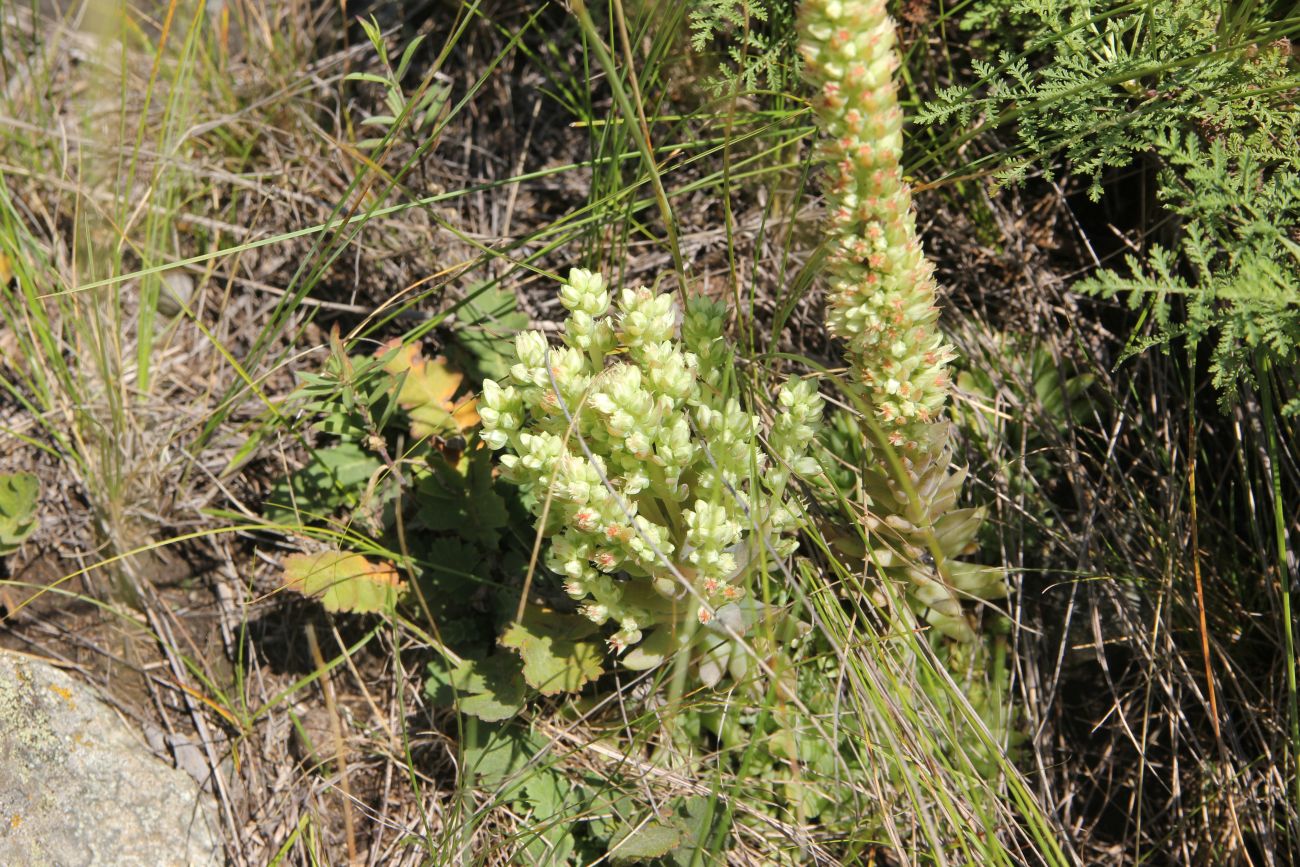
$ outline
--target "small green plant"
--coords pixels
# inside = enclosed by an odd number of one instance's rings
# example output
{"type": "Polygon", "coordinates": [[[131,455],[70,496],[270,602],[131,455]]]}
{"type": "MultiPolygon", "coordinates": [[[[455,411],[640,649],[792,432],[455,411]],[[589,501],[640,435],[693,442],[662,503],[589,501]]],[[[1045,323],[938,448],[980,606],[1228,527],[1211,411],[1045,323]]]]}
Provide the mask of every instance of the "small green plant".
{"type": "Polygon", "coordinates": [[[23,541],[34,532],[37,526],[36,510],[40,486],[36,476],[29,473],[0,474],[0,557],[14,552],[23,541]]]}
{"type": "Polygon", "coordinates": [[[646,669],[698,647],[700,680],[713,686],[727,673],[744,680],[751,660],[739,642],[768,611],[751,591],[756,572],[795,551],[799,511],[792,478],[819,470],[807,453],[820,420],[822,403],[811,380],[788,381],[778,392],[776,417],[767,425],[742,406],[728,362],[732,352],[723,336],[725,307],[704,297],[689,298],[683,316],[672,296],[640,288],[623,289],[613,312],[609,289],[601,275],[574,269],[559,297],[569,312],[561,347],[550,347],[540,331],[521,332],[516,341],[517,360],[506,383],[486,380],[480,405],[486,443],[507,452],[500,458],[507,479],[519,485],[547,543],[546,565],[565,579],[564,590],[592,623],[615,625],[607,643],[629,669],[646,669]]]}
{"type": "Polygon", "coordinates": [[[266,513],[273,521],[288,522],[305,513],[309,520],[323,518],[345,507],[373,527],[384,501],[395,493],[391,485],[380,485],[382,476],[398,469],[388,438],[397,431],[407,433],[416,445],[412,458],[425,457],[430,445],[460,436],[479,421],[471,398],[454,399],[464,377],[447,369],[443,358],[424,360],[416,346],[402,346],[398,341],[386,345],[373,357],[350,357],[336,334],[331,334],[329,358],[321,374],[305,373],[296,399],[315,417],[315,428],[339,440],[335,444],[312,450],[308,464],[277,483],[268,499],[266,513]]]}
{"type": "Polygon", "coordinates": [[[1295,132],[1294,99],[1295,76],[1285,36],[1295,24],[1228,9],[1213,0],[1160,0],[1139,4],[1110,0],[1083,4],[1062,0],[999,0],[972,5],[961,25],[970,30],[993,28],[974,43],[980,53],[970,63],[977,80],[944,88],[917,113],[920,123],[940,123],[955,119],[960,127],[977,122],[988,128],[1012,121],[1021,148],[1003,152],[1002,178],[1019,181],[1035,163],[1051,175],[1057,154],[1066,156],[1071,172],[1090,179],[1089,194],[1096,200],[1102,196],[1105,169],[1130,165],[1141,152],[1165,153],[1157,142],[1175,132],[1201,131],[1208,138],[1226,136],[1262,155],[1285,156],[1295,132]]]}
{"type": "MultiPolygon", "coordinates": [[[[1167,164],[1160,174],[1160,196],[1165,206],[1182,220],[1182,233],[1175,246],[1151,245],[1145,262],[1129,254],[1127,273],[1104,269],[1077,285],[1078,290],[1103,297],[1125,296],[1131,308],[1150,311],[1160,329],[1153,338],[1133,341],[1128,354],[1182,337],[1191,346],[1210,342],[1212,381],[1226,400],[1235,399],[1242,383],[1257,383],[1261,361],[1284,378],[1283,394],[1293,395],[1300,378],[1300,208],[1300,156],[1272,166],[1248,149],[1233,154],[1233,148],[1218,138],[1205,147],[1197,137],[1174,134],[1160,140],[1167,164]]],[[[1281,411],[1292,415],[1300,411],[1300,400],[1292,395],[1281,411]]]]}
{"type": "Polygon", "coordinates": [[[373,17],[368,19],[357,19],[375,49],[383,69],[383,73],[353,72],[345,76],[345,80],[377,84],[383,88],[383,100],[388,113],[368,116],[361,121],[361,125],[376,128],[384,132],[383,136],[362,139],[356,142],[358,147],[368,150],[373,150],[387,144],[396,130],[404,128],[413,139],[422,139],[434,126],[446,107],[451,88],[450,78],[439,72],[433,73],[434,78],[413,97],[408,97],[402,85],[417,51],[425,39],[423,35],[416,36],[404,49],[395,68],[391,64],[386,43],[381,28],[373,17]]]}
{"type": "MultiPolygon", "coordinates": [[[[540,731],[517,722],[491,722],[481,721],[466,729],[459,743],[459,765],[463,782],[507,805],[524,821],[512,845],[516,847],[507,863],[532,863],[554,867],[599,863],[624,864],[657,864],[666,867],[689,867],[700,864],[699,851],[710,837],[723,836],[719,813],[705,796],[670,797],[649,811],[642,797],[623,790],[619,772],[611,775],[563,765],[549,753],[556,744],[540,731]]],[[[438,704],[450,704],[453,690],[445,685],[429,690],[438,704]]],[[[461,697],[461,705],[475,700],[461,697]]]]}
{"type": "Polygon", "coordinates": [[[335,334],[323,371],[304,375],[296,399],[313,418],[316,429],[336,441],[312,450],[305,465],[276,484],[263,509],[268,518],[297,534],[328,538],[334,550],[290,558],[286,563],[286,588],[319,599],[329,611],[393,612],[398,605],[415,606],[432,617],[446,645],[481,654],[495,628],[492,588],[503,586],[503,575],[517,574],[524,556],[505,533],[511,520],[509,505],[497,490],[489,453],[478,442],[474,431],[478,418],[473,397],[459,396],[464,376],[448,368],[443,358],[425,358],[414,344],[386,343],[373,355],[349,355],[335,334]],[[401,579],[393,564],[401,562],[414,581],[401,579]],[[475,604],[476,593],[488,590],[475,604]]]}

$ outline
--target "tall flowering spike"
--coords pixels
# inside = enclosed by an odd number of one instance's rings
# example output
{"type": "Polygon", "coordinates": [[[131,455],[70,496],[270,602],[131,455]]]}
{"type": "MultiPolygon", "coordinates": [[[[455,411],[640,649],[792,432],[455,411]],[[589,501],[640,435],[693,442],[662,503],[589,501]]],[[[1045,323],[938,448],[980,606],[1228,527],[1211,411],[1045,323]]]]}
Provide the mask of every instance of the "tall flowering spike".
{"type": "Polygon", "coordinates": [[[826,185],[830,247],[827,263],[828,327],[849,343],[852,362],[870,393],[877,418],[892,444],[902,450],[911,492],[880,465],[866,470],[862,480],[872,505],[868,525],[878,544],[872,558],[879,569],[910,581],[910,595],[918,611],[942,634],[965,643],[975,639],[962,602],[972,599],[995,599],[1007,594],[1004,570],[968,564],[956,559],[972,551],[984,511],[955,508],[966,471],[951,468],[950,426],[942,420],[948,393],[947,366],[954,354],[937,329],[936,284],[917,237],[910,191],[901,176],[902,118],[893,77],[897,62],[894,27],[883,0],[805,0],[800,11],[801,47],[809,80],[819,89],[814,104],[823,135],[819,148],[830,176],[826,185]],[[933,545],[944,555],[941,563],[928,562],[933,545]]]}
{"type": "Polygon", "coordinates": [[[916,234],[910,191],[901,176],[902,120],[893,75],[897,62],[893,21],[888,17],[884,0],[805,0],[800,13],[801,48],[808,78],[819,89],[814,105],[824,135],[819,149],[830,173],[826,192],[829,206],[828,325],[832,333],[848,341],[862,380],[870,390],[879,420],[895,445],[913,447],[922,439],[919,426],[941,417],[948,394],[947,365],[954,354],[937,329],[936,288],[931,264],[926,260],[916,234]]]}

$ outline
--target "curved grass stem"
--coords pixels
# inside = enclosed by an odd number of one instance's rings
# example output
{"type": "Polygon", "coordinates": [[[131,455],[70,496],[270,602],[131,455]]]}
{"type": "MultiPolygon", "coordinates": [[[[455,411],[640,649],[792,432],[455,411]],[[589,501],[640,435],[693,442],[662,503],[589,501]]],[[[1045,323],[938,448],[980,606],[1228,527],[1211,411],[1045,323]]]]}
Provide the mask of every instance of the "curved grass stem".
{"type": "Polygon", "coordinates": [[[1263,404],[1263,421],[1265,433],[1270,491],[1274,521],[1274,539],[1276,546],[1276,563],[1280,587],[1286,668],[1287,697],[1290,734],[1293,797],[1293,817],[1289,827],[1294,828],[1296,814],[1300,814],[1300,709],[1297,698],[1296,650],[1291,602],[1292,586],[1281,482],[1280,449],[1276,425],[1274,396],[1269,357],[1262,351],[1256,355],[1256,372],[1263,404]]]}

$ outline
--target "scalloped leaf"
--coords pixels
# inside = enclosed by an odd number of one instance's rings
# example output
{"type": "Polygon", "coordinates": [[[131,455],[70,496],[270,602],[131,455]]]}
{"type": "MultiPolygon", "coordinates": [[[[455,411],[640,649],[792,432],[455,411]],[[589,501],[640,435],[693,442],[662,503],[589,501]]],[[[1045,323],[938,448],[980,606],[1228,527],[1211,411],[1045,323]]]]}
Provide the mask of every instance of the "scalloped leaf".
{"type": "Polygon", "coordinates": [[[518,651],[523,661],[523,675],[527,683],[544,695],[553,695],[565,692],[577,692],[587,683],[596,679],[603,674],[604,653],[601,643],[581,640],[596,633],[596,627],[591,621],[579,616],[563,614],[539,607],[529,607],[522,622],[513,624],[500,638],[501,645],[518,651]]]}
{"type": "Polygon", "coordinates": [[[453,399],[463,382],[464,374],[448,369],[445,357],[424,359],[417,344],[402,344],[396,339],[384,345],[379,351],[380,357],[387,357],[383,368],[392,375],[402,377],[401,385],[397,395],[398,402],[411,418],[411,435],[420,440],[430,436],[459,433],[479,423],[475,399],[470,396],[453,399]]]}
{"type": "Polygon", "coordinates": [[[317,554],[297,554],[287,557],[284,564],[286,588],[318,599],[328,611],[357,613],[392,612],[406,587],[392,564],[385,562],[373,563],[361,555],[347,552],[322,552],[317,554]]]}
{"type": "Polygon", "coordinates": [[[513,361],[513,335],[529,327],[529,316],[518,309],[518,302],[514,292],[493,283],[471,287],[457,310],[458,326],[454,339],[471,355],[478,373],[485,377],[500,379],[506,376],[513,361]]]}
{"type": "Polygon", "coordinates": [[[510,718],[520,711],[525,704],[527,692],[521,673],[519,660],[512,654],[499,653],[482,660],[465,660],[450,670],[437,660],[428,665],[429,678],[426,684],[426,692],[436,706],[455,706],[459,711],[487,722],[496,722],[510,718]]]}
{"type": "Polygon", "coordinates": [[[489,551],[500,548],[501,531],[510,521],[505,501],[494,486],[492,453],[485,449],[470,449],[453,465],[448,461],[432,461],[432,472],[418,481],[416,491],[419,505],[415,520],[426,529],[438,531],[455,530],[461,538],[478,543],[489,551]]]}
{"type": "Polygon", "coordinates": [[[573,823],[582,810],[580,789],[558,772],[544,767],[534,769],[523,784],[524,803],[516,802],[517,808],[529,808],[532,812],[524,834],[521,862],[542,865],[567,865],[575,847],[573,823]]]}
{"type": "Polygon", "coordinates": [[[10,553],[37,528],[36,511],[40,487],[39,479],[31,473],[0,474],[0,556],[10,553]]]}

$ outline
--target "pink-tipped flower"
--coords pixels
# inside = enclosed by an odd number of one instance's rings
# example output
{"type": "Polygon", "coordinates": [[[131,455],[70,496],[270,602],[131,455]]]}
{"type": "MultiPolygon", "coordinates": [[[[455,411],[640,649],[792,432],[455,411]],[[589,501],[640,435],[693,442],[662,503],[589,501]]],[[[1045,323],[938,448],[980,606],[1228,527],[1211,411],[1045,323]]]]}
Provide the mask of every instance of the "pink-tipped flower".
{"type": "Polygon", "coordinates": [[[897,62],[894,27],[881,0],[805,0],[800,11],[801,48],[809,77],[820,93],[814,104],[824,135],[821,152],[831,175],[826,184],[831,239],[828,272],[827,326],[848,343],[862,381],[868,386],[881,421],[906,428],[902,441],[914,441],[913,429],[934,421],[947,398],[946,381],[938,376],[951,353],[927,311],[935,305],[936,287],[916,234],[910,191],[901,178],[902,118],[893,77],[897,62]],[[880,374],[896,362],[908,380],[880,374]],[[884,324],[874,310],[891,310],[884,324]]]}

